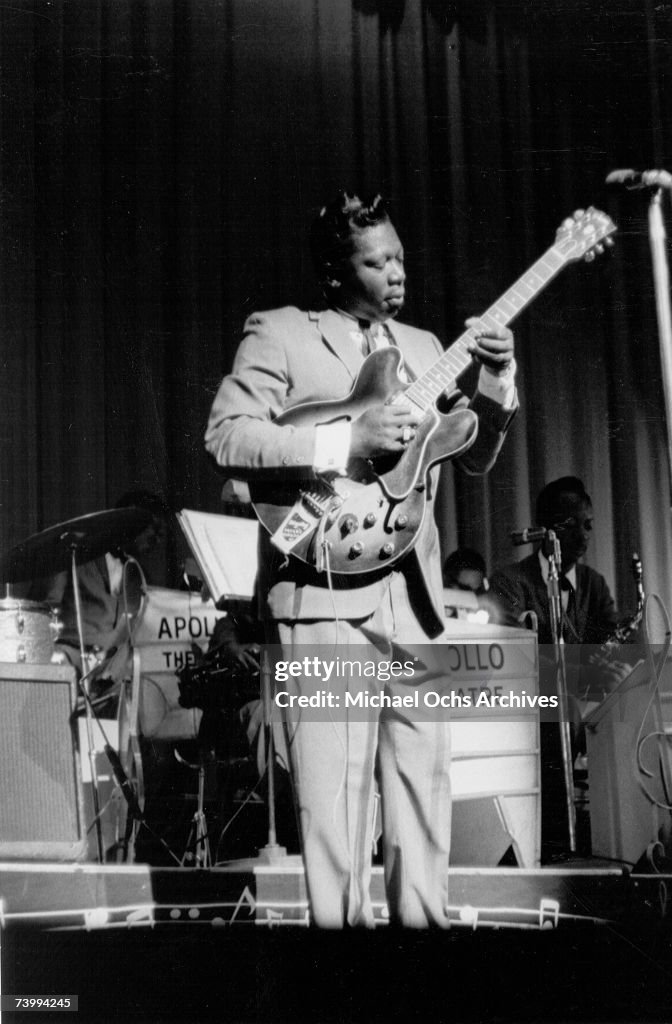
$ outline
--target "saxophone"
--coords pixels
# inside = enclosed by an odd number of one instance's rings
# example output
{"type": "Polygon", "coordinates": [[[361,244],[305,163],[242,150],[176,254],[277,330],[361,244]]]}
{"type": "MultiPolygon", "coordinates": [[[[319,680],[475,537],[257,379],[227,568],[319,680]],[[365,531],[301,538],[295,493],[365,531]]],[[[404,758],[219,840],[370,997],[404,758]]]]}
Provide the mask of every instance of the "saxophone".
{"type": "MultiPolygon", "coordinates": [[[[637,604],[634,614],[619,621],[613,631],[602,645],[588,657],[588,663],[594,667],[609,670],[615,668],[618,648],[627,642],[636,631],[641,623],[643,617],[645,601],[645,594],[643,586],[643,575],[641,559],[637,553],[633,553],[632,560],[632,570],[636,588],[637,604]]],[[[582,699],[589,699],[589,695],[595,684],[595,680],[590,680],[582,699]]],[[[599,697],[604,696],[606,691],[603,690],[599,697]]]]}
{"type": "Polygon", "coordinates": [[[639,554],[635,552],[632,557],[632,571],[636,589],[637,605],[634,614],[623,619],[617,624],[613,632],[600,648],[599,655],[607,656],[616,647],[627,642],[640,626],[643,616],[645,600],[645,594],[643,584],[643,573],[642,564],[639,554]]]}

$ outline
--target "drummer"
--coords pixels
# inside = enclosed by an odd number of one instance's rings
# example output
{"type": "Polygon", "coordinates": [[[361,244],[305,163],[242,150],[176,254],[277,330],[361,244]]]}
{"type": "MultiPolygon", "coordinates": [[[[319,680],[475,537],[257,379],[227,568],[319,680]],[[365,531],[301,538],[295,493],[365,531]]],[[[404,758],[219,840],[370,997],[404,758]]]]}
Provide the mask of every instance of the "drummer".
{"type": "MultiPolygon", "coordinates": [[[[149,522],[133,541],[106,552],[96,559],[79,565],[77,569],[82,618],[82,631],[88,671],[111,655],[127,637],[126,614],[134,615],[139,609],[143,579],[147,565],[166,561],[159,557],[168,535],[168,525],[172,512],[160,497],[148,491],[138,490],[126,493],[114,504],[117,509],[132,507],[144,509],[150,514],[149,522]],[[133,560],[139,564],[143,575],[133,564],[133,560]]],[[[57,643],[57,649],[81,673],[82,667],[72,575],[69,570],[48,578],[33,581],[29,597],[57,607],[62,627],[57,643]]]]}

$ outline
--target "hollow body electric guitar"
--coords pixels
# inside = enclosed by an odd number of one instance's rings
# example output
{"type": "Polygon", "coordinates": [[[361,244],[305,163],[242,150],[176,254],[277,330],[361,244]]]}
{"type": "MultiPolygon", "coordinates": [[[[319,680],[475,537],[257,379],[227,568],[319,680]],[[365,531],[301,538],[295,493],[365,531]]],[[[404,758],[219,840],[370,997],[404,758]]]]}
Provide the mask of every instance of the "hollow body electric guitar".
{"type": "MultiPolygon", "coordinates": [[[[258,518],[280,550],[320,570],[352,575],[374,572],[402,557],[412,549],[425,516],[427,475],[432,466],[465,453],[477,437],[478,419],[474,411],[464,408],[441,414],[436,404],[440,396],[455,389],[457,379],[472,362],[467,346],[474,338],[473,328],[467,330],[416,380],[409,384],[399,377],[400,353],[395,347],[381,348],[366,357],[351,393],[343,400],[305,403],[287,410],[275,421],[278,425],[313,426],[358,418],[369,407],[386,402],[406,404],[423,416],[413,439],[403,452],[372,459],[353,459],[347,467],[347,476],[324,476],[279,484],[254,483],[251,496],[258,518]]],[[[567,219],[558,230],[554,244],[478,319],[484,327],[498,328],[508,325],[566,264],[583,258],[592,259],[617,228],[608,216],[592,207],[567,219]]]]}

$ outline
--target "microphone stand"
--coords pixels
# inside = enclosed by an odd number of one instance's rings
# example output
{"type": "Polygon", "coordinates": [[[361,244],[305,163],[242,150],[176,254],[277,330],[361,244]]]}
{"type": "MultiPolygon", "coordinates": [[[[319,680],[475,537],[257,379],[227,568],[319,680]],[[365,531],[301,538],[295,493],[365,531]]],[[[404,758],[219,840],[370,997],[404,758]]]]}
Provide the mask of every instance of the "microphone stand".
{"type": "Polygon", "coordinates": [[[576,852],[576,816],[571,745],[571,735],[568,710],[568,699],[566,665],[562,629],[562,608],[559,581],[559,567],[561,563],[561,551],[559,539],[553,530],[547,530],[547,537],[552,546],[552,553],[548,556],[549,564],[547,588],[554,648],[556,673],[556,686],[558,698],[559,723],[569,845],[570,854],[576,852]]]}
{"type": "Polygon", "coordinates": [[[267,766],[268,810],[268,840],[266,845],[258,851],[259,861],[266,864],[275,864],[284,859],[287,854],[286,848],[278,844],[276,826],[275,781],[275,747],[273,729],[271,668],[267,651],[262,649],[260,665],[261,697],[263,710],[263,725],[266,735],[267,766]]]}
{"type": "Polygon", "coordinates": [[[653,193],[650,201],[648,215],[650,244],[653,264],[653,275],[657,314],[668,440],[668,464],[672,477],[672,320],[670,312],[670,292],[666,245],[666,234],[662,209],[663,188],[659,187],[653,193]]]}
{"type": "Polygon", "coordinates": [[[68,541],[71,551],[71,570],[82,675],[79,682],[80,687],[85,698],[85,720],[92,788],[92,796],[98,859],[99,863],[104,863],[104,850],[100,812],[99,782],[96,761],[96,753],[94,747],[94,724],[89,691],[89,669],[86,654],[83,632],[83,619],[77,567],[78,535],[74,533],[70,535],[64,535],[64,540],[68,541]]]}

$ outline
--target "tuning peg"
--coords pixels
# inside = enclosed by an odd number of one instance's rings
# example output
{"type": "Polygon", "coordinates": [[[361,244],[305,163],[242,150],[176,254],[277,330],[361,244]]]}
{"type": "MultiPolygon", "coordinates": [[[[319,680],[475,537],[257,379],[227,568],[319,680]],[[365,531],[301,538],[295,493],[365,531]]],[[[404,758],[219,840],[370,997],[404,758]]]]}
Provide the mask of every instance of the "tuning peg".
{"type": "Polygon", "coordinates": [[[591,262],[595,260],[595,252],[592,250],[590,250],[586,253],[584,258],[586,262],[591,262]]]}
{"type": "Polygon", "coordinates": [[[605,238],[604,242],[605,246],[609,248],[613,248],[615,244],[614,240],[610,237],[609,236],[605,238]]]}
{"type": "Polygon", "coordinates": [[[577,221],[581,220],[584,216],[586,212],[582,209],[578,209],[574,211],[573,216],[574,220],[577,221]]]}
{"type": "Polygon", "coordinates": [[[604,246],[602,243],[598,243],[595,247],[595,250],[597,254],[603,254],[604,252],[604,246]]]}

